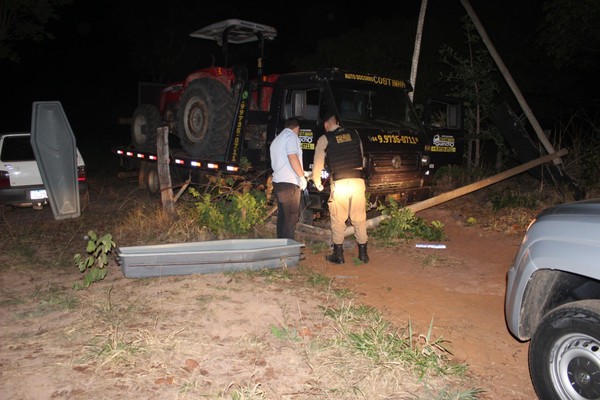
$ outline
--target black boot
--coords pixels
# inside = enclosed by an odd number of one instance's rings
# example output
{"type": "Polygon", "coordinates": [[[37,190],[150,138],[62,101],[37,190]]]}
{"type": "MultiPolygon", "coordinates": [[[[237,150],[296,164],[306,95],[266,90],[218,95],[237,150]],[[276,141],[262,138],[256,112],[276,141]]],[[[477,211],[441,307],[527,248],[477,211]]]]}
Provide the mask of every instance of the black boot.
{"type": "Polygon", "coordinates": [[[369,261],[369,257],[367,253],[367,245],[366,243],[364,244],[358,244],[358,257],[360,261],[364,263],[368,263],[369,261]]]}
{"type": "Polygon", "coordinates": [[[343,255],[343,245],[341,244],[334,244],[333,247],[333,251],[331,255],[326,255],[326,260],[332,263],[337,264],[343,264],[345,261],[343,255]]]}

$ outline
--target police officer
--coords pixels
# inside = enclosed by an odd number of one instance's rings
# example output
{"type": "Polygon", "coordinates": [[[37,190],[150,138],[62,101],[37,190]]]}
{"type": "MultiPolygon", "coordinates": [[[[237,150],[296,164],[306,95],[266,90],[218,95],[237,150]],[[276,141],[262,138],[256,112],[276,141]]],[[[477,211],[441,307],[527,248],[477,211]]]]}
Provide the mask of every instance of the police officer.
{"type": "Polygon", "coordinates": [[[331,175],[330,195],[328,203],[331,225],[333,245],[333,251],[331,255],[326,256],[327,261],[337,264],[341,264],[345,262],[343,254],[343,243],[345,236],[346,222],[349,218],[355,230],[355,235],[358,246],[358,258],[364,263],[368,263],[367,244],[365,182],[363,176],[363,156],[362,145],[359,135],[355,130],[345,129],[340,126],[336,114],[330,111],[323,114],[323,122],[326,133],[318,139],[315,149],[312,177],[315,186],[319,191],[323,190],[321,175],[326,159],[331,175]]]}

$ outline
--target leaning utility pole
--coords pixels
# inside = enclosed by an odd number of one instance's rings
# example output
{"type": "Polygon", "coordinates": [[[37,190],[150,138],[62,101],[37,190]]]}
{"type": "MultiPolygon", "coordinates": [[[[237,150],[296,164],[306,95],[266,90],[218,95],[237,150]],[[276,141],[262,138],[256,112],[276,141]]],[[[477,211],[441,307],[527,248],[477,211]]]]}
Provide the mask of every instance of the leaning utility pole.
{"type": "Polygon", "coordinates": [[[416,82],[418,63],[420,55],[420,51],[422,38],[422,34],[425,16],[427,5],[427,0],[422,0],[418,23],[412,62],[410,81],[413,88],[413,91],[408,94],[412,102],[414,96],[414,92],[416,89],[416,82]]]}
{"type": "MultiPolygon", "coordinates": [[[[480,21],[472,8],[468,0],[461,0],[461,2],[475,26],[488,50],[512,91],[528,119],[540,141],[542,143],[548,154],[556,153],[552,146],[531,110],[507,68],[498,54],[480,21]]],[[[557,158],[553,160],[555,164],[561,164],[561,158],[557,158]]]]}

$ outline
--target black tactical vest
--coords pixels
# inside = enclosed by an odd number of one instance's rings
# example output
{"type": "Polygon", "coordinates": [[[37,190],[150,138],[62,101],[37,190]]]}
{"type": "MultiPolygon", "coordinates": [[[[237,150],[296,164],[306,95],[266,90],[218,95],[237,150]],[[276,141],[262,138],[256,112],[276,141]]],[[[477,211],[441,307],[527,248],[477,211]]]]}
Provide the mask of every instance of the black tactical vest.
{"type": "Polygon", "coordinates": [[[327,147],[327,162],[334,181],[342,179],[355,178],[362,178],[362,168],[363,164],[360,143],[360,138],[357,131],[339,128],[334,131],[326,133],[328,142],[327,147]]]}

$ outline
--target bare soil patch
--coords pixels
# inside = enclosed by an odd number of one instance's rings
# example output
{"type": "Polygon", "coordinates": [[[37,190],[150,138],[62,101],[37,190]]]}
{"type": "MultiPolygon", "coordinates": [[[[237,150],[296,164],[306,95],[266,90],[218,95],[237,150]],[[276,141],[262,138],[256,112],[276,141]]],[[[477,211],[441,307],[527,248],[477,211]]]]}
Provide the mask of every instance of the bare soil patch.
{"type": "MultiPolygon", "coordinates": [[[[432,325],[432,337],[443,338],[455,361],[469,365],[468,386],[482,388],[481,399],[535,399],[527,368],[527,344],[518,343],[505,328],[503,307],[506,271],[519,244],[528,216],[491,214],[479,198],[461,198],[416,214],[429,221],[440,220],[448,237],[445,250],[416,248],[417,240],[390,247],[369,243],[370,264],[357,265],[351,261],[358,251],[348,242],[345,265],[330,265],[323,258],[328,251],[307,237],[298,238],[306,243],[306,258],[299,267],[267,274],[216,274],[127,280],[113,261],[107,278],[82,291],[70,291],[71,285],[82,278],[72,262],[73,253],[84,251],[83,235],[91,228],[101,234],[113,228],[133,208],[154,202],[129,182],[109,180],[91,184],[90,203],[78,220],[55,221],[49,208],[40,212],[29,209],[5,210],[1,232],[0,275],[0,391],[2,399],[45,399],[130,398],[134,399],[199,398],[230,398],[236,392],[250,398],[297,399],[308,398],[355,398],[347,393],[322,392],[322,385],[335,371],[327,357],[340,358],[343,354],[314,352],[307,345],[313,338],[328,337],[330,328],[321,307],[350,301],[336,294],[345,288],[355,293],[352,301],[375,307],[392,323],[400,328],[410,324],[415,332],[427,333],[432,325]],[[328,288],[294,284],[287,274],[301,269],[332,278],[328,288]],[[476,217],[479,224],[467,225],[468,217],[476,217]]],[[[384,398],[427,398],[409,377],[393,377],[400,382],[395,393],[379,393],[384,398]]],[[[115,230],[117,245],[138,245],[136,237],[119,237],[115,230]]],[[[264,235],[273,234],[267,223],[264,235]]]]}

